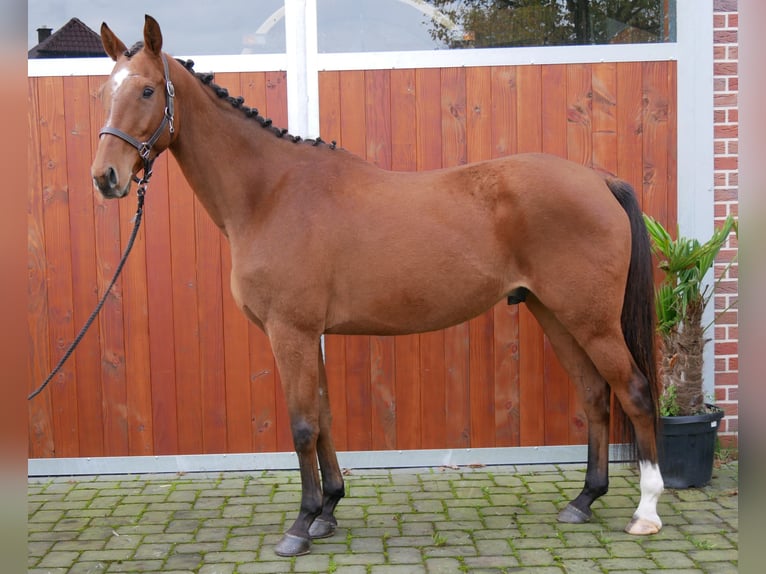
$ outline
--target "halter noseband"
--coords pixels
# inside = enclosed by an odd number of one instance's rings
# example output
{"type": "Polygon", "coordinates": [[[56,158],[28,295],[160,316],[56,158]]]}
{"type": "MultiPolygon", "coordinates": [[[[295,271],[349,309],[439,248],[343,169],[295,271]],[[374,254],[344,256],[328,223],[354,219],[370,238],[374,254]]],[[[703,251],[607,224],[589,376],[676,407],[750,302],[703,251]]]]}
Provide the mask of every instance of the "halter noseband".
{"type": "MultiPolygon", "coordinates": [[[[137,149],[139,155],[144,163],[144,174],[143,181],[148,183],[148,178],[151,173],[151,167],[155,158],[150,159],[149,156],[153,147],[162,134],[166,126],[169,126],[169,133],[174,134],[174,101],[175,93],[173,84],[170,79],[168,65],[166,57],[163,52],[161,56],[163,64],[165,77],[166,103],[165,111],[162,121],[151,137],[146,142],[140,142],[135,138],[119,129],[110,126],[106,126],[101,129],[99,133],[99,137],[106,134],[110,134],[118,137],[137,149]]],[[[134,176],[134,180],[139,183],[143,182],[134,176]]]]}

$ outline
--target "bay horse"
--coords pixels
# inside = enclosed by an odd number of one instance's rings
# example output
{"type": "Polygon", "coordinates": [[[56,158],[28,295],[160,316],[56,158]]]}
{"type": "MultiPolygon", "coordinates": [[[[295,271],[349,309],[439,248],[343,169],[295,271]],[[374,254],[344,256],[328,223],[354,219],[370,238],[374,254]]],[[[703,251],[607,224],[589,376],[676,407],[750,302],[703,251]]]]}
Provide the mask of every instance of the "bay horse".
{"type": "Polygon", "coordinates": [[[206,211],[228,239],[232,258],[231,291],[242,312],[269,337],[282,382],[302,484],[300,508],[296,519],[275,547],[277,555],[294,556],[309,553],[312,539],[334,535],[336,528],[335,507],[344,495],[344,483],[331,436],[331,418],[320,338],[322,334],[399,335],[443,329],[477,316],[501,300],[524,301],[542,327],[583,400],[588,422],[587,469],[582,492],[559,513],[559,521],[577,523],[589,520],[593,501],[607,492],[610,398],[614,393],[632,438],[640,472],[640,503],[625,531],[634,534],[653,534],[662,528],[656,505],[663,488],[656,452],[657,398],[652,268],[648,237],[634,192],[627,183],[569,161],[544,154],[522,154],[446,169],[412,173],[385,171],[330,143],[291,136],[212,82],[212,74],[195,74],[191,64],[163,54],[161,26],[147,14],[141,41],[129,49],[104,22],[100,30],[105,51],[116,63],[101,93],[107,116],[92,166],[93,185],[107,198],[125,197],[142,168],[145,178],[155,157],[169,148],[206,211]]]}

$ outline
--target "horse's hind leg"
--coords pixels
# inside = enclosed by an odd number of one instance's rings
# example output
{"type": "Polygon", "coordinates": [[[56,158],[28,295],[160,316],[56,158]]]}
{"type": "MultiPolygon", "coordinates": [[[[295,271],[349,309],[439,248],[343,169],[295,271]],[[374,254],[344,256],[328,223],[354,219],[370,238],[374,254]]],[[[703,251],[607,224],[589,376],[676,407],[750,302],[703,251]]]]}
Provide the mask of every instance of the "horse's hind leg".
{"type": "Polygon", "coordinates": [[[569,375],[581,398],[588,422],[588,452],[586,473],[583,491],[559,513],[559,522],[580,523],[588,521],[592,514],[590,507],[595,500],[606,493],[608,489],[609,408],[609,390],[605,381],[598,372],[590,359],[572,336],[546,307],[533,294],[528,294],[527,304],[548,337],[560,362],[569,375]]]}
{"type": "Polygon", "coordinates": [[[587,341],[583,347],[599,372],[608,383],[633,427],[639,465],[641,497],[639,505],[625,531],[631,534],[641,535],[654,534],[661,529],[662,523],[657,513],[657,503],[664,487],[658,463],[656,439],[656,413],[649,381],[638,369],[626,344],[621,330],[618,326],[611,329],[604,328],[597,330],[591,328],[587,336],[578,336],[578,340],[587,341]]]}
{"type": "Polygon", "coordinates": [[[333,535],[336,529],[337,521],[334,515],[335,508],[340,500],[345,494],[343,477],[338,462],[336,453],[331,434],[331,415],[327,381],[322,352],[320,345],[319,352],[319,399],[320,403],[319,422],[319,434],[317,442],[317,451],[322,478],[323,498],[322,511],[312,524],[309,530],[311,538],[325,538],[333,535]]]}

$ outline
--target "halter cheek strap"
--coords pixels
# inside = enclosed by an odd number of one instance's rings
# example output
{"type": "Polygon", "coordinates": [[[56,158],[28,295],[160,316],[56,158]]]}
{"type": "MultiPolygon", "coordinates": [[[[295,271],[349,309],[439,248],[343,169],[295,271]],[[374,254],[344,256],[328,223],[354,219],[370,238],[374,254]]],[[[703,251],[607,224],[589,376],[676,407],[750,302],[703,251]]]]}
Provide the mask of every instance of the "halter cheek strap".
{"type": "Polygon", "coordinates": [[[168,126],[170,135],[174,133],[174,101],[175,93],[173,84],[170,79],[168,65],[166,57],[163,52],[161,55],[164,69],[166,97],[166,106],[162,121],[151,137],[146,142],[140,142],[135,138],[119,129],[110,126],[106,126],[101,129],[99,133],[99,137],[106,134],[113,135],[120,138],[136,148],[141,158],[144,162],[146,178],[146,172],[150,171],[152,160],[148,159],[153,147],[162,134],[166,126],[168,126]]]}

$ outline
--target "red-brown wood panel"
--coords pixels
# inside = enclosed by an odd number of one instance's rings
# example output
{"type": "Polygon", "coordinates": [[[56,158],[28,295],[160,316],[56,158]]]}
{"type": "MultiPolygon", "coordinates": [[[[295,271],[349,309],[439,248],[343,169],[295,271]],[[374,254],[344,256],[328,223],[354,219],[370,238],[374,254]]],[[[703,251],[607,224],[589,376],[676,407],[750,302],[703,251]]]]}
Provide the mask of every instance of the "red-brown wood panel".
{"type": "MultiPolygon", "coordinates": [[[[28,367],[30,392],[39,386],[46,377],[53,364],[49,344],[49,319],[47,295],[47,256],[45,248],[45,233],[43,217],[42,150],[40,130],[43,119],[40,114],[38,99],[39,79],[31,77],[28,81],[28,210],[27,220],[28,238],[27,244],[28,270],[28,333],[29,348],[28,367]]],[[[29,457],[44,458],[55,456],[55,435],[51,424],[52,412],[52,398],[50,392],[44,392],[28,404],[29,431],[28,435],[29,457]]]]}
{"type": "MultiPolygon", "coordinates": [[[[68,246],[70,233],[69,214],[69,192],[66,169],[67,153],[65,142],[66,131],[63,101],[63,79],[57,77],[41,78],[38,103],[40,118],[40,138],[47,143],[42,154],[42,164],[43,220],[47,262],[49,339],[51,359],[55,361],[59,360],[74,337],[74,328],[72,322],[72,309],[73,293],[71,262],[68,246]]],[[[61,370],[52,382],[50,389],[53,408],[52,415],[52,424],[56,442],[55,450],[57,456],[79,456],[77,389],[75,375],[77,358],[72,358],[61,370]]]]}
{"type": "MultiPolygon", "coordinates": [[[[278,373],[267,337],[244,318],[229,292],[229,246],[198,203],[172,157],[163,155],[156,163],[146,200],[144,224],[126,268],[95,325],[51,388],[29,405],[30,457],[288,451],[293,446],[278,373]]],[[[646,210],[671,225],[676,219],[676,66],[671,62],[320,72],[320,135],[382,167],[398,170],[432,169],[527,151],[546,151],[620,176],[635,185],[646,210]]],[[[342,450],[480,447],[583,443],[587,438],[580,400],[527,306],[500,303],[484,315],[444,331],[401,337],[327,336],[325,350],[335,443],[342,450]]],[[[29,79],[29,374],[37,386],[83,322],[111,276],[132,229],[136,198],[109,202],[93,192],[88,172],[104,113],[97,96],[103,77],[29,79]]],[[[215,80],[281,126],[287,126],[285,72],[219,74],[215,80]]]]}
{"type": "MultiPolygon", "coordinates": [[[[73,314],[75,327],[84,324],[97,302],[96,247],[92,185],[89,168],[92,159],[90,113],[90,93],[88,77],[64,77],[64,109],[66,128],[67,168],[70,192],[69,197],[70,238],[72,265],[72,283],[86,288],[73,289],[73,314]]],[[[102,422],[102,403],[99,336],[96,327],[81,340],[78,347],[76,367],[78,420],[79,424],[79,456],[97,456],[104,452],[104,438],[102,422]]],[[[141,267],[140,261],[135,267],[141,267]]]]}

